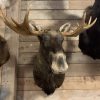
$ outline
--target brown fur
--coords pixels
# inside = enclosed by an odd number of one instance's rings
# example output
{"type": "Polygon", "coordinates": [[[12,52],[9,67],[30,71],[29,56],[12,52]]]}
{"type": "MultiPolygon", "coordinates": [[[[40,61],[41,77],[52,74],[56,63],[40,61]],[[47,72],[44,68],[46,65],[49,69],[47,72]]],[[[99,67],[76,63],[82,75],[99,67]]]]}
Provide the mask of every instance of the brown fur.
{"type": "Polygon", "coordinates": [[[2,37],[0,35],[0,66],[1,66],[7,62],[10,56],[7,44],[6,40],[2,37]]]}
{"type": "Polygon", "coordinates": [[[35,56],[34,61],[33,72],[35,82],[45,93],[49,95],[50,94],[52,94],[55,90],[55,89],[60,87],[62,84],[64,80],[65,74],[60,74],[62,73],[56,74],[55,75],[52,71],[51,66],[52,60],[52,56],[50,56],[50,52],[56,52],[61,51],[63,52],[62,44],[63,40],[63,36],[62,35],[58,33],[58,34],[53,35],[51,34],[44,34],[43,36],[39,37],[40,42],[40,46],[39,53],[35,56]],[[48,39],[49,38],[51,39],[48,39]]]}

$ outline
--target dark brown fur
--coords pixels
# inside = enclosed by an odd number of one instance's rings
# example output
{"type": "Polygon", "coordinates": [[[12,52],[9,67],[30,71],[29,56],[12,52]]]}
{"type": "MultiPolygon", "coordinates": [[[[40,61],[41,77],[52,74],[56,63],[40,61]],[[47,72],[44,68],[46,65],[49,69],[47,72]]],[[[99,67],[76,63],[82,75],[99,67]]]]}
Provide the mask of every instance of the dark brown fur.
{"type": "Polygon", "coordinates": [[[55,89],[60,87],[62,84],[64,80],[65,74],[54,74],[51,69],[51,65],[52,57],[50,56],[50,52],[54,52],[63,51],[62,44],[63,40],[63,36],[61,34],[55,35],[53,38],[52,35],[48,34],[44,34],[43,36],[39,37],[40,42],[40,46],[39,53],[35,56],[34,61],[35,65],[33,67],[33,71],[35,83],[40,87],[41,87],[44,92],[49,95],[50,94],[52,94],[55,90],[55,89]],[[49,38],[51,39],[48,39],[49,38]]]}
{"type": "Polygon", "coordinates": [[[0,35],[0,67],[7,62],[10,56],[7,44],[6,40],[2,37],[0,35]]]}

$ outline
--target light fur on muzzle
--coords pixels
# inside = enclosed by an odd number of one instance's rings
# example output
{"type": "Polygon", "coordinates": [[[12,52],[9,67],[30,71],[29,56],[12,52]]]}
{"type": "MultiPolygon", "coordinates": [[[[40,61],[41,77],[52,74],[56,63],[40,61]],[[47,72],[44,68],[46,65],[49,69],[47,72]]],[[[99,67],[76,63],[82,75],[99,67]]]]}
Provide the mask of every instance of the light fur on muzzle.
{"type": "Polygon", "coordinates": [[[53,58],[51,67],[54,73],[57,74],[62,73],[63,74],[67,71],[68,67],[68,65],[66,59],[66,55],[62,52],[58,52],[54,54],[52,54],[52,56],[53,58]]]}

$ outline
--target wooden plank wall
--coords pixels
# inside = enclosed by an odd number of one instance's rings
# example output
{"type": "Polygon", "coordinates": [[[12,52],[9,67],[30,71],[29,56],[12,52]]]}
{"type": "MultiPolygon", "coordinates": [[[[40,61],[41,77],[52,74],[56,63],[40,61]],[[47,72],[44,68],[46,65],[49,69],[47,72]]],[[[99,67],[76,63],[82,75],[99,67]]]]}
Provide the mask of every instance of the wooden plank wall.
{"type": "MultiPolygon", "coordinates": [[[[51,99],[58,100],[100,100],[100,60],[94,60],[91,58],[86,56],[81,53],[79,48],[78,47],[78,37],[72,38],[65,38],[63,45],[63,46],[67,53],[67,60],[69,64],[69,68],[66,74],[66,77],[64,82],[61,88],[60,88],[52,95],[48,97],[40,90],[40,88],[35,85],[34,82],[32,70],[34,65],[34,61],[31,60],[38,51],[39,46],[39,42],[36,37],[28,36],[29,37],[21,36],[20,35],[19,42],[19,51],[18,68],[18,72],[17,77],[18,83],[17,94],[18,92],[17,99],[18,100],[53,100],[51,99]]],[[[22,21],[24,17],[25,13],[27,9],[30,9],[30,13],[29,18],[33,20],[35,23],[40,25],[46,28],[50,28],[57,29],[63,24],[69,21],[70,21],[74,26],[77,21],[80,22],[82,16],[84,11],[88,6],[93,5],[94,1],[95,0],[22,0],[21,5],[21,15],[20,20],[22,21]]]]}

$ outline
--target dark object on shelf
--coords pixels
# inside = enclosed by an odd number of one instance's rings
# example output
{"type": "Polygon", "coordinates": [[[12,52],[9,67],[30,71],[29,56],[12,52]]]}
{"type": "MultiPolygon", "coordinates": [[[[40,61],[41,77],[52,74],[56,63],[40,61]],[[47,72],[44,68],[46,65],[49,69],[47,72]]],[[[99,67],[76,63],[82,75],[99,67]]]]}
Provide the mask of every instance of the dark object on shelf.
{"type": "Polygon", "coordinates": [[[93,6],[86,9],[87,16],[86,17],[86,22],[88,22],[89,16],[92,16],[94,20],[96,17],[98,19],[96,23],[95,22],[94,26],[84,32],[79,35],[79,47],[83,53],[84,54],[89,56],[93,58],[94,59],[100,59],[100,0],[95,0],[95,2],[93,6]]]}
{"type": "Polygon", "coordinates": [[[7,62],[10,57],[8,46],[6,41],[1,35],[0,38],[0,67],[7,62]]]}

